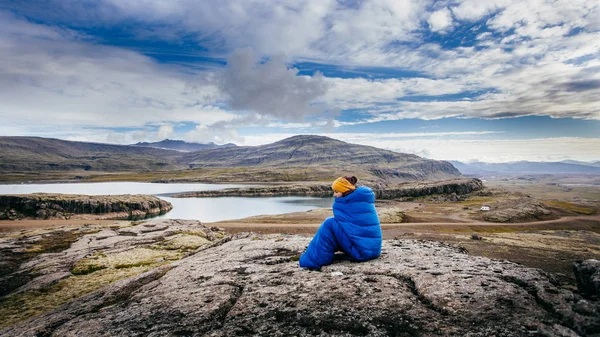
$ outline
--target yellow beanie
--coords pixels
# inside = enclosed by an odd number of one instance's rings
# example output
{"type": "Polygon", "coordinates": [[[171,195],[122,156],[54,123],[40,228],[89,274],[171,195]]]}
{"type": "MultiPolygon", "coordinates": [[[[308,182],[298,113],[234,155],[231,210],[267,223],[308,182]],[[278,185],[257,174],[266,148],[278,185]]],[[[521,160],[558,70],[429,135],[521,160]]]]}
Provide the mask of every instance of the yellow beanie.
{"type": "Polygon", "coordinates": [[[344,177],[340,177],[335,180],[332,185],[332,188],[334,192],[338,192],[345,193],[351,190],[355,190],[356,188],[354,184],[353,184],[345,178],[344,177]]]}

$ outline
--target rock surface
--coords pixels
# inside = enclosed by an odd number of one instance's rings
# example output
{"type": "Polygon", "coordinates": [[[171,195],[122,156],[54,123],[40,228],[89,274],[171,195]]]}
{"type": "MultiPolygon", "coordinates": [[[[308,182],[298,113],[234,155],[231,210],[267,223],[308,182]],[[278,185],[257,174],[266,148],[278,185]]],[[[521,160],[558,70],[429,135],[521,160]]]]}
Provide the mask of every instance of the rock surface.
{"type": "Polygon", "coordinates": [[[583,294],[591,298],[599,299],[600,295],[600,260],[588,259],[590,260],[579,261],[575,262],[573,266],[576,279],[579,288],[583,294]]]}
{"type": "Polygon", "coordinates": [[[317,271],[300,270],[295,260],[308,244],[310,239],[296,236],[240,234],[231,241],[221,240],[222,244],[206,249],[174,263],[164,265],[142,274],[118,281],[42,315],[0,331],[0,335],[15,336],[225,336],[246,335],[279,336],[331,335],[364,336],[600,336],[600,305],[560,286],[551,276],[539,270],[527,268],[510,262],[470,256],[461,248],[435,242],[404,240],[384,241],[383,252],[379,259],[362,263],[347,261],[341,255],[334,264],[317,271]]]}
{"type": "Polygon", "coordinates": [[[27,217],[42,219],[62,218],[67,219],[77,215],[90,214],[106,219],[127,219],[131,220],[142,219],[163,214],[171,210],[173,206],[168,202],[154,196],[146,195],[121,195],[99,196],[56,194],[39,193],[26,195],[0,195],[0,220],[9,219],[15,219],[27,217]]]}
{"type": "Polygon", "coordinates": [[[199,248],[217,242],[227,236],[219,228],[203,226],[198,220],[156,220],[123,227],[119,226],[101,229],[90,226],[60,229],[53,232],[14,237],[0,238],[0,259],[4,264],[0,264],[3,268],[0,274],[0,297],[9,294],[22,293],[32,290],[46,289],[57,282],[75,274],[82,275],[112,268],[125,269],[129,266],[158,264],[170,260],[178,259],[199,248]],[[59,236],[64,240],[65,236],[78,238],[66,249],[55,252],[51,249],[48,253],[41,248],[49,246],[43,241],[59,236]],[[23,260],[22,255],[29,253],[33,257],[23,260]],[[13,264],[14,260],[21,262],[17,265],[13,264]]]}

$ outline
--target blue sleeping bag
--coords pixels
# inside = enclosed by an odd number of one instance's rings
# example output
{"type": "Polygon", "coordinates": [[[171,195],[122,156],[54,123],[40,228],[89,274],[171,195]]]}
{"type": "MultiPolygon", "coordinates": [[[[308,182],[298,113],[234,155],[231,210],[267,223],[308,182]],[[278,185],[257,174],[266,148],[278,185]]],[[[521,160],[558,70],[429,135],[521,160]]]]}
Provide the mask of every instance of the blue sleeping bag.
{"type": "Polygon", "coordinates": [[[381,254],[382,236],[379,219],[374,205],[375,197],[371,189],[362,185],[350,194],[344,197],[335,198],[333,206],[334,217],[330,217],[324,221],[310,243],[306,251],[300,258],[299,263],[300,267],[312,269],[317,269],[332,262],[336,251],[343,251],[356,261],[363,261],[376,258],[381,254]]]}

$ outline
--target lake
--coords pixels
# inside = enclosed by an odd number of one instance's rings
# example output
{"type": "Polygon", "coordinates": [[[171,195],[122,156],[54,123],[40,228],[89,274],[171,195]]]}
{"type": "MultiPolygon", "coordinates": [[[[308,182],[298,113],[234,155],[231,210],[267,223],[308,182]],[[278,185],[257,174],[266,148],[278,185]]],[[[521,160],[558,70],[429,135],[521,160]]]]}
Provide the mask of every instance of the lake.
{"type": "Polygon", "coordinates": [[[195,219],[205,222],[209,222],[238,219],[250,216],[269,214],[280,214],[306,211],[317,208],[330,208],[333,202],[333,198],[298,197],[293,196],[279,197],[220,197],[198,198],[171,198],[176,193],[206,190],[216,190],[228,188],[243,187],[247,185],[221,184],[180,183],[167,184],[128,182],[106,182],[104,183],[67,183],[45,184],[26,184],[0,185],[0,194],[60,193],[67,194],[102,195],[137,194],[155,195],[173,204],[173,210],[156,218],[175,219],[195,219]]]}

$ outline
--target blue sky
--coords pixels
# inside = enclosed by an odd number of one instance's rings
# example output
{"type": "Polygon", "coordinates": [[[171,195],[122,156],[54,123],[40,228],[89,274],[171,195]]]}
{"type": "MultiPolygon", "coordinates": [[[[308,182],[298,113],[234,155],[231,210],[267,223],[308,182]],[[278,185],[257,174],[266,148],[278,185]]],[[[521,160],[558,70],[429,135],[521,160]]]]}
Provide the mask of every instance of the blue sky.
{"type": "Polygon", "coordinates": [[[85,0],[73,1],[53,0],[5,1],[0,6],[0,135],[21,135],[124,144],[168,138],[192,141],[257,145],[276,141],[295,134],[321,134],[346,141],[412,153],[435,159],[497,162],[523,160],[551,161],[568,159],[600,161],[600,7],[596,1],[579,0],[554,2],[497,0],[408,1],[394,0],[352,1],[314,0],[299,1],[85,0]]]}

